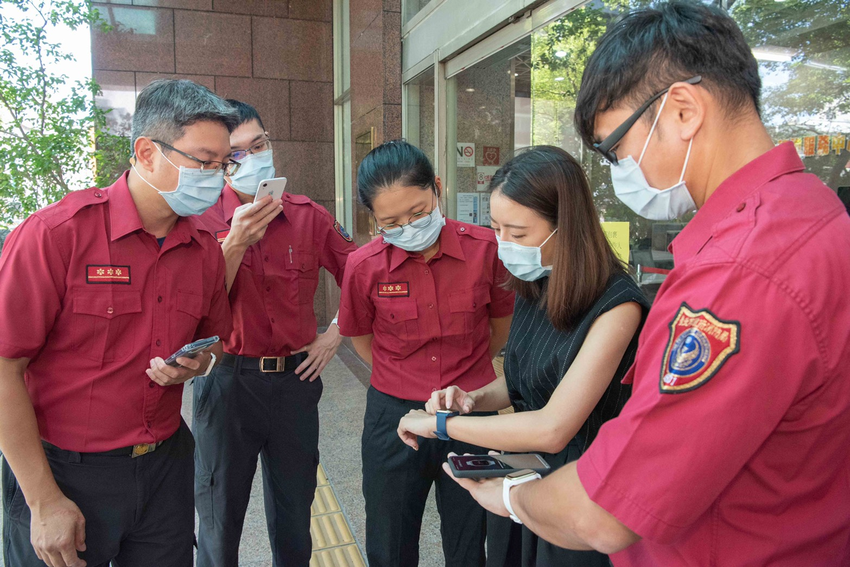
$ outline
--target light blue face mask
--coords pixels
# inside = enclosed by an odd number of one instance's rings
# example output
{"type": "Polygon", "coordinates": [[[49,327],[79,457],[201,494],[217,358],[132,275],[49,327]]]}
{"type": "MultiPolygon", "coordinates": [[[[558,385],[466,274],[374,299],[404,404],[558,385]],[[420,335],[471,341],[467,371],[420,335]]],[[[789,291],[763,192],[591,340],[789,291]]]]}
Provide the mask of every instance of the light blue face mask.
{"type": "Polygon", "coordinates": [[[260,182],[265,180],[274,178],[276,174],[275,167],[273,161],[273,151],[271,149],[255,154],[250,154],[240,161],[240,166],[236,173],[229,178],[231,187],[243,193],[250,195],[256,195],[260,182]]]}
{"type": "Polygon", "coordinates": [[[397,247],[410,252],[420,252],[427,249],[435,243],[439,237],[442,228],[446,223],[437,205],[429,215],[431,221],[424,227],[416,227],[417,221],[405,226],[399,235],[383,235],[384,241],[397,247]]]}
{"type": "Polygon", "coordinates": [[[502,241],[497,235],[498,249],[498,255],[508,271],[516,277],[524,281],[535,281],[551,273],[552,266],[542,266],[542,247],[557,231],[557,227],[539,246],[535,247],[524,246],[516,243],[502,241]]]}
{"type": "Polygon", "coordinates": [[[224,170],[209,171],[181,166],[177,166],[171,162],[157,145],[160,152],[166,160],[179,171],[178,184],[174,190],[169,192],[160,190],[143,177],[136,169],[135,164],[131,165],[141,179],[159,193],[177,215],[184,217],[202,214],[217,202],[224,186],[224,170]]]}

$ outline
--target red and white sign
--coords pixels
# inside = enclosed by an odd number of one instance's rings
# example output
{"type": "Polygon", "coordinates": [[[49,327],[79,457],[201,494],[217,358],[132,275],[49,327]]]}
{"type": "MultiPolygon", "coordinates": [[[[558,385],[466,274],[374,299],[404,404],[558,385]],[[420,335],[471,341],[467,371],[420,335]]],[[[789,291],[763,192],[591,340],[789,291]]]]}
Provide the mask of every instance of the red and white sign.
{"type": "Polygon", "coordinates": [[[479,166],[477,169],[477,185],[476,187],[477,191],[487,191],[492,178],[499,169],[497,166],[479,166]]]}
{"type": "Polygon", "coordinates": [[[484,146],[483,151],[483,166],[498,166],[500,163],[500,147],[484,146]]]}

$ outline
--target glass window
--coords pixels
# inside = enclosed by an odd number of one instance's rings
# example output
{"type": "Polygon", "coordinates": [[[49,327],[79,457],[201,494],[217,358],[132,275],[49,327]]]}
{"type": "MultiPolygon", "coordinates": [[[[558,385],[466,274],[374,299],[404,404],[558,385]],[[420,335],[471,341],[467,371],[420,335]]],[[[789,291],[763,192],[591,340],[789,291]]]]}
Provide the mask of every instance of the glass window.
{"type": "Polygon", "coordinates": [[[434,67],[432,66],[405,85],[406,93],[406,99],[405,118],[406,122],[404,136],[407,141],[423,150],[423,151],[434,164],[435,150],[435,82],[434,67]]]}
{"type": "Polygon", "coordinates": [[[402,13],[402,24],[404,25],[408,22],[428,4],[432,0],[402,0],[403,4],[402,13]]]}
{"type": "MultiPolygon", "coordinates": [[[[475,202],[472,195],[484,189],[491,162],[504,163],[515,150],[531,145],[550,144],[565,148],[582,163],[590,180],[601,223],[628,223],[628,251],[624,251],[648,294],[652,296],[674,262],[666,248],[693,215],[667,222],[655,222],[637,216],[616,198],[611,183],[610,168],[597,153],[584,148],[573,127],[574,106],[583,71],[599,37],[628,10],[650,4],[645,0],[594,0],[450,79],[449,116],[456,119],[458,153],[455,160],[449,159],[449,179],[457,190],[459,219],[486,224],[486,197],[475,202]]],[[[850,89],[847,82],[850,66],[850,21],[845,3],[828,0],[795,0],[768,2],[761,0],[730,0],[724,3],[743,31],[759,63],[763,84],[763,119],[776,143],[793,140],[808,170],[850,202],[850,89]]],[[[625,225],[605,225],[608,229],[624,231],[625,225]]]]}
{"type": "Polygon", "coordinates": [[[349,0],[334,0],[334,93],[335,129],[336,217],[356,237],[355,227],[353,223],[352,150],[350,77],[350,53],[349,0]]]}

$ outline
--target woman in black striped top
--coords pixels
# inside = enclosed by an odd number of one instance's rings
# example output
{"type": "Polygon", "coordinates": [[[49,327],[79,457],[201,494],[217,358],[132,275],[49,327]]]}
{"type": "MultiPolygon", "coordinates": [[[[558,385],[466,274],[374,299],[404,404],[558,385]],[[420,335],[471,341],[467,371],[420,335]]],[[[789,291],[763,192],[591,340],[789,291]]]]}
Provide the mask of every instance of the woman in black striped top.
{"type": "MultiPolygon", "coordinates": [[[[452,409],[463,413],[498,410],[513,405],[514,414],[470,418],[459,416],[445,422],[449,437],[502,451],[542,453],[553,469],[577,459],[594,439],[603,422],[617,415],[627,400],[631,387],[620,383],[634,358],[638,335],[648,309],[648,302],[613,252],[601,228],[588,183],[580,165],[566,152],[553,146],[540,146],[524,151],[502,167],[491,181],[491,219],[499,241],[499,255],[511,274],[505,286],[517,292],[515,310],[505,354],[505,377],[473,392],[464,392],[454,387],[434,393],[426,411],[411,412],[399,423],[399,434],[404,442],[417,449],[417,436],[434,438],[436,409],[452,409]]],[[[488,519],[488,567],[609,566],[608,557],[593,551],[573,551],[555,547],[509,519],[490,515],[488,519]]]]}

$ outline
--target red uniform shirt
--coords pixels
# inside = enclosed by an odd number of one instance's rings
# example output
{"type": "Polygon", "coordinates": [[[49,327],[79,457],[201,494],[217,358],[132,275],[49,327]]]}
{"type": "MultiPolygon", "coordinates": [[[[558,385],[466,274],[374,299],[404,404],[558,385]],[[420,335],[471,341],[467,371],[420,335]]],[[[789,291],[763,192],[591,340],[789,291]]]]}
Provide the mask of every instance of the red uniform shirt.
{"type": "Polygon", "coordinates": [[[850,276],[850,220],[840,200],[813,175],[807,174],[792,144],[783,144],[740,169],[721,185],[672,244],[676,266],[660,290],[642,333],[633,372],[633,394],[620,416],[602,426],[599,436],[578,464],[578,474],[589,497],[644,539],[612,557],[615,565],[818,566],[850,564],[850,301],[846,292],[850,276]]]}
{"type": "MultiPolygon", "coordinates": [[[[317,325],[314,309],[314,298],[319,279],[319,267],[324,267],[341,285],[348,254],[357,249],[350,237],[326,210],[306,197],[284,193],[283,210],[269,225],[263,238],[246,251],[230,292],[234,330],[224,345],[225,352],[251,357],[286,356],[313,341],[316,335],[317,325]]],[[[242,204],[235,193],[228,185],[218,202],[201,217],[222,243],[228,233],[235,209],[242,204]]]]}
{"type": "Polygon", "coordinates": [[[386,243],[379,237],[351,255],[342,290],[339,321],[341,331],[344,336],[374,335],[372,343],[373,362],[371,384],[381,392],[407,400],[426,401],[433,391],[455,385],[469,392],[494,380],[495,376],[489,352],[489,319],[512,315],[514,294],[500,288],[507,274],[497,255],[497,244],[492,230],[447,219],[441,232],[439,252],[427,263],[420,254],[412,254],[386,243]]]}
{"type": "Polygon", "coordinates": [[[163,387],[151,381],[145,371],[153,357],[165,358],[190,341],[214,335],[226,336],[231,330],[230,311],[224,286],[225,266],[219,246],[196,217],[180,218],[161,246],[144,228],[127,185],[126,173],[109,188],[77,191],[32,215],[8,236],[0,261],[0,357],[31,359],[26,371],[26,382],[43,439],[61,448],[81,452],[97,452],[167,439],[178,429],[183,385],[163,387]]]}

